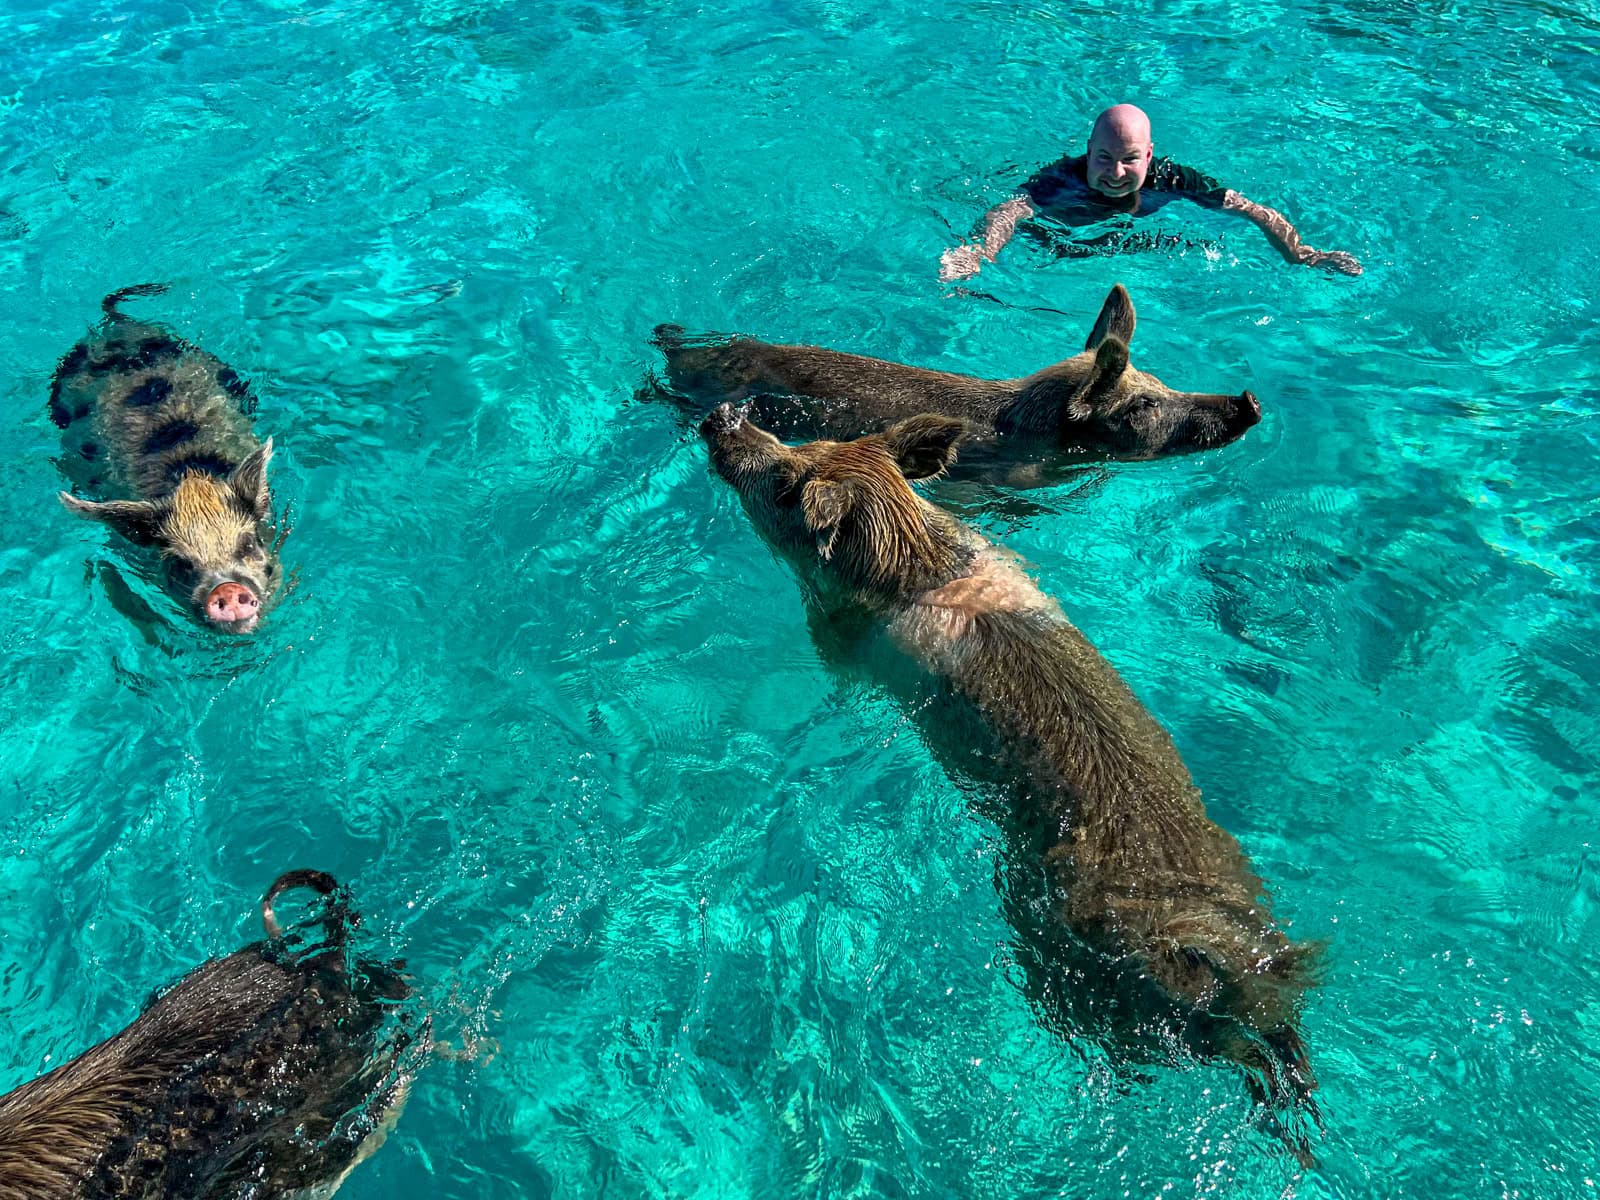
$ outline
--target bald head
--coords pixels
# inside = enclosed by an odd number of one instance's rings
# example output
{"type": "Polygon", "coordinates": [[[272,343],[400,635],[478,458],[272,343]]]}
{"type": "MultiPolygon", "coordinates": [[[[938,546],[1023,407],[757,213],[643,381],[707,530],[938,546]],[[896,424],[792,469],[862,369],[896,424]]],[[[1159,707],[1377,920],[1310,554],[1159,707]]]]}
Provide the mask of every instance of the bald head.
{"type": "Polygon", "coordinates": [[[1126,198],[1136,193],[1143,184],[1153,157],[1153,145],[1149,118],[1142,110],[1132,104],[1118,104],[1103,111],[1096,119],[1090,136],[1087,155],[1086,176],[1091,188],[1109,197],[1126,198]]]}
{"type": "Polygon", "coordinates": [[[1137,106],[1124,103],[1107,108],[1097,116],[1091,134],[1091,143],[1098,137],[1130,139],[1147,143],[1151,142],[1151,126],[1148,116],[1137,106]]]}

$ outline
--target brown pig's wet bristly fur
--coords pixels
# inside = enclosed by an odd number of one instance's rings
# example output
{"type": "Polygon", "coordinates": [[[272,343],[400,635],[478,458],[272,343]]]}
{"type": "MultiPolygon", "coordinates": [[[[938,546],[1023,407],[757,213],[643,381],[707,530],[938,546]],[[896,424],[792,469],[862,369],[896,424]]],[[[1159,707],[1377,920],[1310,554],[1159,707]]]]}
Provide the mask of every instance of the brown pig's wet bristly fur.
{"type": "Polygon", "coordinates": [[[1273,919],[1259,879],[1234,838],[1210,819],[1172,739],[1105,660],[1009,555],[912,491],[906,479],[933,476],[953,456],[964,426],[946,417],[919,416],[850,443],[820,441],[790,448],[725,404],[701,426],[717,473],[734,486],[763,537],[796,565],[820,628],[849,631],[846,651],[882,667],[890,687],[910,694],[936,754],[956,769],[980,771],[1009,797],[1005,820],[1012,877],[1036,883],[1008,897],[1008,915],[1044,965],[1036,995],[1059,988],[1070,973],[1077,987],[1118,993],[1128,1027],[1160,1026],[1191,1051],[1239,1063],[1265,1107],[1263,1117],[1303,1159],[1309,1157],[1303,1134],[1285,1132],[1274,1113],[1298,1109],[1315,1120],[1314,1080],[1298,1028],[1302,995],[1313,980],[1314,946],[1292,943],[1273,919]]]}
{"type": "Polygon", "coordinates": [[[229,628],[252,629],[256,620],[221,620],[205,603],[219,585],[233,583],[254,597],[253,614],[258,618],[282,580],[271,519],[268,472],[273,442],[257,439],[248,414],[255,407],[247,382],[215,356],[153,324],[126,316],[119,306],[130,298],[162,294],[161,285],[140,285],[105,297],[105,321],[63,358],[55,374],[50,403],[51,416],[63,431],[64,465],[85,490],[104,499],[86,499],[62,492],[62,504],[78,515],[102,521],[130,541],[159,550],[171,590],[199,614],[229,628]]]}
{"type": "Polygon", "coordinates": [[[971,431],[954,474],[1019,484],[1049,482],[1051,468],[1096,459],[1146,459],[1219,447],[1240,437],[1260,420],[1260,407],[1252,393],[1214,394],[1179,392],[1130,364],[1129,349],[1137,318],[1127,291],[1118,283],[1108,296],[1081,352],[1025,377],[994,380],[927,369],[806,345],[778,345],[750,338],[708,334],[692,335],[676,325],[657,326],[654,343],[666,354],[666,397],[697,416],[718,402],[749,403],[751,419],[785,439],[852,439],[921,413],[936,413],[965,420],[971,431]]]}
{"type": "Polygon", "coordinates": [[[0,1200],[223,1200],[234,1196],[327,1198],[357,1164],[380,1144],[403,1105],[415,1056],[426,1050],[426,1024],[418,1035],[395,1018],[394,1006],[410,989],[392,966],[348,956],[346,936],[355,919],[338,887],[326,874],[306,871],[283,876],[269,892],[262,909],[269,939],[200,966],[155,999],[131,1025],[68,1063],[0,1097],[0,1200]],[[333,894],[319,926],[322,940],[311,944],[284,937],[272,912],[272,900],[293,886],[333,894]]]}

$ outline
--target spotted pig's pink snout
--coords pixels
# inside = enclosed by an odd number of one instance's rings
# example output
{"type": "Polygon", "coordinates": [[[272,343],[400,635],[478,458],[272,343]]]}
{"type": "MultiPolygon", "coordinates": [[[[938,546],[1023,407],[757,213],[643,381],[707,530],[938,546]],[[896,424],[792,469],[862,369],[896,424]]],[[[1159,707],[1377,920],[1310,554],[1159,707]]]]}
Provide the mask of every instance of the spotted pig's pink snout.
{"type": "Polygon", "coordinates": [[[214,624],[232,625],[255,620],[260,614],[260,600],[248,587],[236,582],[224,582],[216,587],[208,594],[205,605],[205,617],[214,624]]]}

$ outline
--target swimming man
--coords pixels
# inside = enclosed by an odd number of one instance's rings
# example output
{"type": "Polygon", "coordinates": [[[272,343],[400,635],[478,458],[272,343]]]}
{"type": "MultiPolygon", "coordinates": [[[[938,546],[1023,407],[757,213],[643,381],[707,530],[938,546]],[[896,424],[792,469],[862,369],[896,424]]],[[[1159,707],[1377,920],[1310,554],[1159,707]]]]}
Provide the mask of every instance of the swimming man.
{"type": "MultiPolygon", "coordinates": [[[[947,282],[968,278],[978,271],[984,259],[992,261],[1013,235],[1019,223],[1041,213],[1064,225],[1089,226],[1116,215],[1148,215],[1179,196],[1205,207],[1239,213],[1260,228],[1277,251],[1288,261],[1358,276],[1363,268],[1353,256],[1341,251],[1318,251],[1304,244],[1292,224],[1276,210],[1258,204],[1202,174],[1166,158],[1154,158],[1149,117],[1132,104],[1119,104],[1103,111],[1095,121],[1086,154],[1066,157],[1039,172],[1024,184],[1020,194],[991,209],[985,216],[981,240],[947,250],[941,258],[940,279],[947,282]]],[[[1088,246],[1113,243],[1115,235],[1075,245],[1079,253],[1092,253],[1088,246]]],[[[1160,240],[1146,237],[1129,245],[1158,244],[1160,240]]]]}

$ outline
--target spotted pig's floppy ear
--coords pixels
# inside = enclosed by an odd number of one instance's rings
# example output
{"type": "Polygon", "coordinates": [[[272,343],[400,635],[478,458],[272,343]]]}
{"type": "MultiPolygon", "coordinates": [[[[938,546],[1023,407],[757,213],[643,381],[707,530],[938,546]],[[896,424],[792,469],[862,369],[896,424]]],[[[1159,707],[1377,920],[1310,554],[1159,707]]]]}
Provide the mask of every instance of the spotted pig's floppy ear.
{"type": "Polygon", "coordinates": [[[163,507],[156,502],[121,500],[105,502],[94,502],[82,500],[63,491],[58,494],[62,503],[69,511],[86,518],[102,521],[132,543],[143,546],[151,545],[158,534],[163,507]]]}
{"type": "Polygon", "coordinates": [[[267,469],[273,453],[273,443],[270,436],[264,445],[246,458],[229,476],[228,485],[245,505],[251,509],[257,518],[265,519],[270,513],[270,496],[267,478],[267,469]]]}

